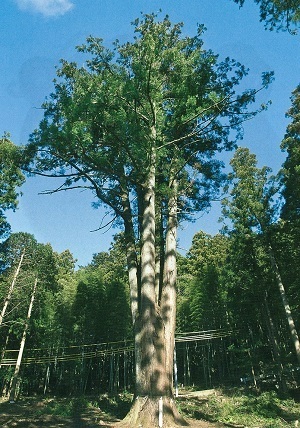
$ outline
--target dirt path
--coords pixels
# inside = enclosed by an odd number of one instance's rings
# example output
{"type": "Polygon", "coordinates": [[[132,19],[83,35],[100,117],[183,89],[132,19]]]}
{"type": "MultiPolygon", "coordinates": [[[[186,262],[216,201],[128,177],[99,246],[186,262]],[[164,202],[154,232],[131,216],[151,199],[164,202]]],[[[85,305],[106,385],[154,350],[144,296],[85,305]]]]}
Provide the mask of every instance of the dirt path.
{"type": "MultiPolygon", "coordinates": [[[[46,400],[30,399],[25,399],[13,404],[6,401],[0,403],[0,427],[3,428],[86,428],[114,428],[119,420],[114,417],[104,413],[98,408],[94,407],[90,407],[82,412],[72,417],[67,417],[50,414],[49,409],[49,404],[46,400]]],[[[220,428],[224,425],[214,424],[199,420],[189,420],[190,428],[220,428]]]]}

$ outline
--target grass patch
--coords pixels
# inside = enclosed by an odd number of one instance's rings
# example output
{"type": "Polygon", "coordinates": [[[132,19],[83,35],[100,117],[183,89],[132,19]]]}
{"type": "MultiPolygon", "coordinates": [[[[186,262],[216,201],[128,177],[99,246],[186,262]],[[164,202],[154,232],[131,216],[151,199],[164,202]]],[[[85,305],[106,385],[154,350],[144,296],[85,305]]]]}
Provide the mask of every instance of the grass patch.
{"type": "Polygon", "coordinates": [[[132,403],[132,394],[126,393],[121,393],[113,396],[106,394],[101,395],[96,401],[96,406],[100,408],[101,412],[105,414],[111,418],[123,419],[129,411],[132,403]]]}
{"type": "Polygon", "coordinates": [[[75,417],[86,411],[90,404],[87,398],[83,397],[75,397],[77,398],[63,399],[50,399],[42,400],[36,408],[34,412],[36,416],[43,415],[47,415],[45,414],[64,417],[75,417]]]}
{"type": "Polygon", "coordinates": [[[275,392],[265,392],[259,395],[251,394],[246,394],[240,390],[233,390],[229,391],[219,390],[215,394],[205,398],[197,397],[193,397],[183,398],[179,400],[179,406],[182,413],[188,417],[199,419],[204,419],[213,422],[220,422],[232,425],[240,425],[251,428],[277,428],[294,427],[300,425],[300,403],[296,403],[293,399],[280,399],[275,392]]]}
{"type": "Polygon", "coordinates": [[[39,405],[36,407],[34,412],[36,416],[45,415],[51,415],[70,418],[75,418],[83,414],[92,408],[98,409],[103,415],[109,419],[122,419],[126,415],[130,408],[133,395],[124,393],[113,396],[106,394],[101,395],[98,397],[90,397],[62,398],[58,399],[54,398],[42,400],[39,405]]]}

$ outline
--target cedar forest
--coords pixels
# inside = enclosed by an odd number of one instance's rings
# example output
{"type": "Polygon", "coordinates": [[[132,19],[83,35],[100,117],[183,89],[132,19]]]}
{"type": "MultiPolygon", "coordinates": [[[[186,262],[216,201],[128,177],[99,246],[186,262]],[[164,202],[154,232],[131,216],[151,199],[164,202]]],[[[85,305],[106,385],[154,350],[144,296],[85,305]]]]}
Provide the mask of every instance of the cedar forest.
{"type": "MultiPolygon", "coordinates": [[[[291,95],[291,105],[287,115],[290,121],[280,147],[287,154],[281,170],[275,173],[267,166],[259,168],[255,153],[241,146],[243,122],[256,116],[269,105],[258,103],[265,88],[272,83],[272,73],[263,73],[260,87],[241,91],[238,87],[248,73],[244,66],[230,59],[220,62],[214,53],[203,49],[203,27],[199,26],[194,37],[183,36],[183,24],[172,24],[167,16],[145,14],[134,22],[134,39],[124,45],[116,41],[112,50],[106,48],[99,38],[90,37],[77,50],[85,62],[84,66],[63,60],[58,70],[53,92],[43,104],[44,118],[25,146],[16,146],[6,133],[0,141],[0,294],[1,298],[0,333],[0,384],[2,396],[14,401],[20,396],[33,395],[71,396],[130,391],[137,397],[121,426],[155,426],[156,408],[161,396],[166,413],[164,427],[182,426],[186,422],[179,414],[173,399],[178,386],[204,389],[241,386],[259,391],[276,390],[282,397],[297,392],[300,380],[299,305],[300,248],[300,173],[299,130],[300,86],[291,95]],[[108,207],[113,214],[109,221],[121,231],[115,235],[109,251],[96,254],[88,265],[75,269],[76,261],[69,250],[57,254],[49,244],[41,244],[27,231],[12,233],[5,211],[16,209],[26,174],[59,178],[60,185],[47,193],[83,188],[93,192],[98,204],[108,207]],[[221,199],[222,211],[219,234],[212,236],[202,231],[195,234],[190,250],[184,256],[176,250],[177,230],[182,221],[193,221],[193,213],[203,211],[217,198],[221,199]],[[230,164],[225,170],[219,152],[231,151],[230,164]]],[[[299,2],[288,8],[278,1],[257,1],[267,29],[295,31],[299,18],[299,2]]]]}

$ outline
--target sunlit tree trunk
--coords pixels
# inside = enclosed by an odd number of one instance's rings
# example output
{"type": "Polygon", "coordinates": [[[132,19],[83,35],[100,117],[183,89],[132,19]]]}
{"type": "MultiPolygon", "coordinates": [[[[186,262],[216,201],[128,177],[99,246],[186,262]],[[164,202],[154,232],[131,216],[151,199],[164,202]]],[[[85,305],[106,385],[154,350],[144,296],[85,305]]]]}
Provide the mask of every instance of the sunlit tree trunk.
{"type": "Polygon", "coordinates": [[[6,336],[5,343],[1,351],[1,356],[0,365],[0,369],[2,366],[2,362],[4,358],[10,335],[12,328],[11,326],[8,331],[6,336]]]}
{"type": "Polygon", "coordinates": [[[128,274],[130,293],[130,300],[132,320],[133,326],[135,326],[135,323],[138,316],[138,307],[139,303],[138,286],[138,266],[134,231],[132,219],[132,214],[130,205],[129,196],[128,192],[124,190],[122,195],[123,213],[124,226],[125,232],[126,251],[128,274]]]}
{"type": "Polygon", "coordinates": [[[29,325],[29,321],[31,317],[32,310],[38,281],[36,277],[35,281],[28,310],[27,317],[24,328],[17,360],[15,369],[12,381],[9,400],[13,403],[15,401],[17,389],[18,379],[19,374],[24,350],[27,332],[29,325]]]}
{"type": "Polygon", "coordinates": [[[276,260],[273,249],[271,245],[269,245],[269,253],[270,259],[276,278],[277,283],[281,297],[285,312],[291,336],[295,349],[298,362],[300,365],[300,346],[299,337],[295,325],[292,315],[288,300],[280,273],[276,260]]]}
{"type": "Polygon", "coordinates": [[[13,279],[3,306],[0,316],[0,327],[1,325],[6,312],[7,307],[11,299],[12,294],[15,286],[16,281],[20,271],[25,253],[25,248],[21,254],[19,262],[17,268],[13,277],[13,279]]]}
{"type": "Polygon", "coordinates": [[[153,149],[148,176],[148,180],[143,190],[141,237],[141,283],[140,299],[138,307],[138,315],[135,321],[135,334],[136,380],[135,401],[128,415],[119,425],[129,427],[151,427],[158,426],[158,415],[159,405],[163,412],[164,427],[168,427],[185,424],[183,420],[179,414],[173,401],[173,365],[176,294],[175,290],[176,272],[176,242],[177,212],[176,195],[170,199],[169,206],[168,228],[167,232],[164,279],[161,301],[159,301],[157,282],[156,233],[156,215],[155,192],[156,181],[155,160],[155,153],[153,149]]]}
{"type": "Polygon", "coordinates": [[[283,394],[287,394],[287,386],[285,380],[283,376],[283,367],[281,359],[280,351],[275,331],[275,327],[271,315],[267,298],[265,295],[264,301],[264,305],[266,312],[266,319],[269,336],[269,340],[271,344],[273,355],[274,360],[277,366],[277,374],[279,385],[280,392],[283,394]]]}
{"type": "Polygon", "coordinates": [[[166,351],[166,370],[168,395],[172,396],[173,390],[173,365],[175,338],[176,316],[176,285],[177,273],[176,258],[177,236],[177,182],[174,180],[171,185],[172,191],[172,195],[169,200],[168,207],[168,215],[166,239],[164,278],[161,301],[161,311],[163,320],[166,351]]]}
{"type": "Polygon", "coordinates": [[[139,396],[155,396],[163,394],[163,369],[162,365],[163,357],[158,358],[158,353],[162,352],[163,343],[160,343],[162,335],[162,324],[159,315],[156,301],[155,284],[156,273],[155,254],[155,182],[155,156],[153,152],[152,163],[148,178],[148,182],[144,191],[143,204],[144,209],[143,213],[141,237],[142,242],[141,257],[141,300],[139,314],[138,326],[136,338],[136,344],[138,351],[136,365],[136,394],[139,396]]]}
{"type": "Polygon", "coordinates": [[[164,228],[164,218],[163,207],[162,202],[156,204],[156,216],[157,220],[156,235],[156,282],[155,286],[156,300],[159,305],[160,302],[162,289],[164,270],[165,243],[164,228]]]}

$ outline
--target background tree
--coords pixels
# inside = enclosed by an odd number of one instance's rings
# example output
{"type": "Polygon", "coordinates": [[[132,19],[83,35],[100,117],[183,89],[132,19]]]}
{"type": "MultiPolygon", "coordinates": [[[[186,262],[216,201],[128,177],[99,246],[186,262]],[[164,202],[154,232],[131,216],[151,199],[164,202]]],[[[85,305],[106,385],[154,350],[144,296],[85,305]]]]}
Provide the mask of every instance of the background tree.
{"type": "MultiPolygon", "coordinates": [[[[257,5],[258,3],[260,10],[260,15],[261,21],[264,21],[267,29],[274,30],[274,29],[281,30],[287,30],[293,34],[296,34],[295,28],[299,27],[300,15],[300,4],[299,0],[290,0],[286,1],[276,0],[254,0],[257,5]]],[[[233,0],[241,6],[245,3],[245,0],[233,0]]]]}
{"type": "Polygon", "coordinates": [[[194,346],[189,346],[188,342],[184,345],[178,344],[177,353],[180,363],[179,378],[183,367],[184,371],[183,376],[183,383],[187,385],[189,380],[198,384],[203,388],[211,388],[218,383],[223,383],[228,376],[229,365],[226,359],[226,348],[228,344],[226,337],[230,329],[227,304],[227,284],[222,277],[228,251],[227,237],[220,235],[212,236],[203,232],[199,232],[194,235],[191,247],[184,260],[180,261],[178,284],[179,288],[178,305],[178,332],[187,332],[191,335],[198,335],[201,340],[194,346]],[[181,285],[184,280],[184,287],[181,285]]]}
{"type": "Polygon", "coordinates": [[[284,272],[282,272],[285,284],[289,285],[289,292],[295,313],[298,317],[295,324],[299,325],[299,306],[295,302],[298,300],[296,296],[299,294],[299,264],[300,255],[299,250],[299,241],[300,237],[299,233],[300,207],[300,195],[299,191],[300,179],[299,122],[299,85],[293,92],[291,98],[291,106],[287,113],[287,117],[291,120],[290,121],[280,148],[286,152],[286,158],[282,166],[280,173],[282,188],[283,203],[281,213],[281,221],[276,230],[276,242],[278,242],[276,253],[280,260],[280,266],[284,266],[284,272]]]}
{"type": "Polygon", "coordinates": [[[280,147],[287,153],[286,161],[285,159],[281,173],[281,178],[283,186],[283,191],[282,193],[285,201],[282,210],[282,218],[292,224],[294,224],[296,229],[299,223],[300,213],[300,147],[300,135],[299,131],[300,111],[300,86],[298,86],[293,93],[291,98],[292,104],[291,108],[287,111],[287,116],[291,121],[287,128],[285,136],[280,147]]]}
{"type": "MultiPolygon", "coordinates": [[[[23,337],[22,344],[24,348],[26,336],[26,347],[40,347],[51,342],[51,334],[53,327],[54,301],[54,295],[57,290],[56,276],[57,272],[53,250],[49,244],[38,244],[34,237],[27,233],[17,233],[10,236],[1,246],[1,252],[3,264],[2,282],[3,286],[1,291],[10,286],[12,276],[15,276],[16,266],[19,266],[19,272],[15,280],[15,286],[9,302],[6,315],[4,319],[5,322],[1,331],[3,357],[7,347],[10,349],[18,349],[20,345],[21,337],[23,337]],[[34,297],[37,304],[32,306],[29,315],[29,309],[33,296],[33,289],[34,284],[37,291],[34,292],[34,297]],[[20,256],[22,256],[22,262],[20,265],[20,256]]],[[[14,380],[14,386],[16,386],[17,376],[19,372],[21,361],[18,361],[18,371],[14,380]]],[[[25,378],[34,384],[35,376],[30,376],[25,378]]],[[[35,373],[38,383],[39,376],[38,374],[39,370],[35,367],[35,373]]]]}
{"type": "Polygon", "coordinates": [[[196,331],[227,328],[226,315],[226,290],[222,289],[222,285],[220,281],[222,269],[226,260],[227,254],[227,238],[221,235],[212,236],[203,232],[199,232],[193,237],[192,245],[186,256],[187,260],[188,270],[193,277],[188,293],[189,297],[191,324],[196,331]]]}
{"type": "Polygon", "coordinates": [[[10,227],[5,216],[5,211],[10,209],[15,210],[18,204],[18,198],[20,195],[18,188],[24,183],[25,179],[18,165],[19,163],[18,149],[9,139],[9,135],[4,135],[0,140],[0,239],[5,238],[10,230],[10,227]]]}
{"type": "MultiPolygon", "coordinates": [[[[249,90],[237,96],[235,88],[247,72],[245,68],[235,61],[228,59],[218,64],[216,55],[203,49],[202,26],[194,37],[182,37],[180,24],[172,25],[167,17],[159,23],[152,13],[135,22],[135,41],[121,45],[117,41],[112,52],[103,47],[101,39],[90,37],[86,45],[77,49],[90,57],[83,68],[63,60],[55,86],[55,91],[44,105],[45,113],[39,129],[31,136],[31,141],[25,153],[34,160],[30,169],[33,173],[60,178],[60,185],[52,192],[78,188],[87,188],[93,191],[97,199],[95,203],[107,205],[124,228],[130,289],[132,319],[134,327],[136,350],[136,396],[148,396],[147,405],[139,399],[125,422],[134,427],[142,423],[153,426],[158,397],[163,396],[168,410],[165,425],[174,425],[174,418],[179,421],[172,399],[173,354],[176,308],[176,233],[178,222],[192,211],[207,207],[222,181],[221,163],[214,158],[216,152],[232,148],[237,137],[242,137],[242,121],[253,117],[261,108],[248,111],[248,105],[254,101],[258,90],[249,90]],[[156,239],[159,229],[163,238],[158,245],[156,239]],[[157,260],[161,260],[158,273],[157,260]]],[[[263,87],[270,82],[270,74],[263,74],[263,87]]]]}
{"type": "MultiPolygon", "coordinates": [[[[279,213],[275,199],[278,189],[278,185],[274,177],[269,177],[270,170],[265,167],[258,169],[255,155],[250,154],[248,149],[239,148],[236,153],[231,162],[233,170],[232,176],[233,182],[233,186],[230,193],[231,198],[224,198],[224,214],[228,216],[233,223],[235,233],[241,235],[246,239],[253,242],[253,235],[259,237],[261,241],[260,247],[262,252],[266,255],[269,260],[269,271],[271,269],[273,280],[277,285],[279,289],[285,314],[287,319],[291,337],[295,347],[297,358],[299,358],[299,340],[295,325],[288,302],[282,276],[278,266],[278,261],[275,251],[276,247],[273,243],[272,229],[273,225],[278,219],[279,213]]],[[[262,256],[254,258],[260,260],[262,256]]]]}

